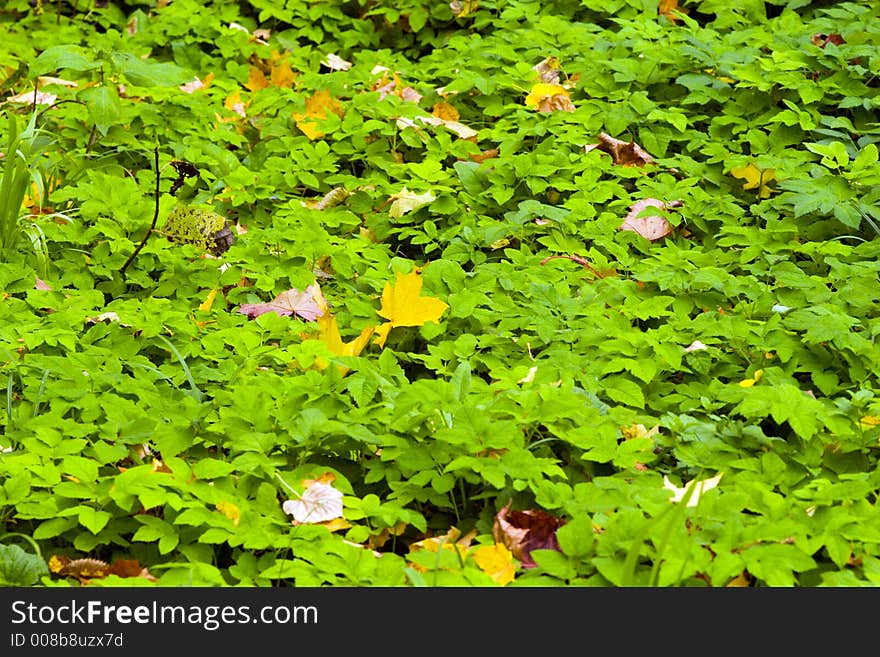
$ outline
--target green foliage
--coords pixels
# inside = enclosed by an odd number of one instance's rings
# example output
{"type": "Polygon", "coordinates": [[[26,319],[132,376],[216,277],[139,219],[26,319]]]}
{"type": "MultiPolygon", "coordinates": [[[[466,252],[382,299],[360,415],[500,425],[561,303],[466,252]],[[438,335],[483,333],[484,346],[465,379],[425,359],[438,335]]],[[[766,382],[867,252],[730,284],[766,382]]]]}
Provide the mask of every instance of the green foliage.
{"type": "MultiPolygon", "coordinates": [[[[137,559],[161,586],[485,586],[500,581],[478,556],[479,547],[494,546],[495,515],[504,507],[542,510],[566,521],[556,532],[558,547],[538,547],[508,586],[836,586],[877,585],[880,555],[876,499],[880,426],[878,96],[879,18],[866,2],[684,2],[675,22],[646,0],[465,2],[206,2],[123,2],[57,15],[48,2],[42,15],[18,1],[0,11],[0,97],[6,118],[0,126],[0,380],[0,522],[37,542],[38,557],[0,545],[0,579],[26,585],[58,583],[41,558],[137,559]],[[386,341],[341,356],[316,339],[316,324],[269,312],[251,320],[236,308],[319,283],[345,344],[376,324],[386,282],[418,269],[425,294],[449,305],[437,322],[394,326],[386,341]],[[344,524],[295,524],[281,506],[328,473],[343,498],[344,524]],[[526,104],[541,62],[553,56],[573,111],[541,111],[526,104]],[[673,233],[655,242],[619,227],[635,201],[664,202],[673,233]],[[601,133],[645,149],[654,163],[627,167],[597,145],[601,133]],[[693,506],[672,503],[664,476],[677,487],[718,473],[724,477],[693,506]],[[168,165],[185,161],[200,173],[175,196],[168,165]],[[145,234],[157,209],[160,224],[123,278],[118,271],[145,234]],[[34,89],[58,96],[51,106],[9,100],[34,89]],[[228,226],[239,231],[228,251],[214,251],[213,238],[228,226]],[[158,209],[155,205],[154,147],[161,156],[158,209]],[[40,190],[36,208],[22,205],[32,183],[40,190]],[[33,244],[39,260],[25,260],[20,243],[33,244]],[[413,195],[426,202],[392,212],[413,195]]],[[[107,577],[89,585],[130,584],[132,578],[107,577]]]]}

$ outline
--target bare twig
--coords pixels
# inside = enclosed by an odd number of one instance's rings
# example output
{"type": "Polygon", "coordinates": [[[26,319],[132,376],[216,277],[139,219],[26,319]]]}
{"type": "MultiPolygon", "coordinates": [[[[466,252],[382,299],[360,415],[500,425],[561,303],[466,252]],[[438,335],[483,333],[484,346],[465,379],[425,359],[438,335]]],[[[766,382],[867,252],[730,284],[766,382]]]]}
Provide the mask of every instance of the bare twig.
{"type": "Polygon", "coordinates": [[[154,167],[156,176],[154,198],[154,213],[150,227],[140,243],[126,261],[118,272],[124,277],[126,270],[131,263],[142,249],[155,229],[159,213],[160,188],[159,153],[158,145],[154,150],[154,167]]]}

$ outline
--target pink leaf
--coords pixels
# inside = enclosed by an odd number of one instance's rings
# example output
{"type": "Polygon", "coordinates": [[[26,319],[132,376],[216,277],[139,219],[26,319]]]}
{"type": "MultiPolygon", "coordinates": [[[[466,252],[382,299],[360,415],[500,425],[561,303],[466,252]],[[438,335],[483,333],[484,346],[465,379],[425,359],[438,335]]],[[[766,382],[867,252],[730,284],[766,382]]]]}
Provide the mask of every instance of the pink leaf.
{"type": "Polygon", "coordinates": [[[54,289],[51,286],[41,279],[36,277],[35,282],[35,289],[40,290],[49,291],[54,289]]]}
{"type": "Polygon", "coordinates": [[[621,224],[620,229],[634,232],[651,241],[655,241],[672,233],[673,228],[661,211],[671,208],[680,206],[682,202],[676,201],[668,203],[652,198],[647,198],[631,204],[629,213],[621,224]],[[659,212],[645,212],[649,208],[657,208],[659,212]]]}
{"type": "Polygon", "coordinates": [[[301,292],[294,288],[281,293],[272,302],[253,304],[243,304],[239,307],[238,312],[246,315],[252,319],[258,316],[269,312],[273,312],[281,316],[296,315],[308,321],[312,321],[324,315],[324,311],[319,303],[323,296],[317,284],[313,284],[301,292]]]}

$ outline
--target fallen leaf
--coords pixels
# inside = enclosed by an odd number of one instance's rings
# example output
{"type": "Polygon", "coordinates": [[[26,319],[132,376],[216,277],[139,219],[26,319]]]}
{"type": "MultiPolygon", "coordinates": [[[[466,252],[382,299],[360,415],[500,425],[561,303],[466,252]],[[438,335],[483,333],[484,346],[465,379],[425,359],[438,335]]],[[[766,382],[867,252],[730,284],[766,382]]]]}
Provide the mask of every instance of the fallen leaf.
{"type": "Polygon", "coordinates": [[[621,166],[644,166],[654,162],[654,158],[649,154],[640,146],[634,142],[628,142],[614,138],[606,133],[600,133],[598,137],[600,143],[594,144],[589,144],[585,146],[585,151],[589,152],[590,150],[597,149],[610,155],[614,163],[621,166]]]}
{"type": "Polygon", "coordinates": [[[224,107],[243,118],[247,117],[247,103],[242,101],[240,92],[237,91],[228,96],[224,102],[224,107]]]}
{"type": "Polygon", "coordinates": [[[258,91],[266,88],[269,86],[269,82],[261,69],[253,65],[249,70],[249,74],[248,81],[243,85],[251,91],[258,91]]]}
{"type": "Polygon", "coordinates": [[[297,127],[311,140],[322,137],[325,133],[318,127],[320,121],[324,121],[331,112],[341,118],[344,114],[342,104],[333,98],[327,90],[320,90],[305,100],[305,113],[292,113],[297,127]]]}
{"type": "Polygon", "coordinates": [[[513,560],[513,555],[504,544],[497,543],[493,545],[482,545],[473,550],[471,557],[482,571],[489,575],[494,581],[503,586],[514,580],[516,571],[516,566],[513,560]]]}
{"type": "Polygon", "coordinates": [[[429,191],[419,194],[410,191],[404,186],[401,191],[390,196],[389,200],[392,202],[389,211],[392,218],[399,218],[404,215],[432,202],[436,199],[435,195],[429,191]]]}
{"type": "Polygon", "coordinates": [[[695,351],[704,350],[708,348],[706,345],[699,340],[694,340],[689,346],[684,348],[684,351],[689,353],[695,351]]]}
{"type": "Polygon", "coordinates": [[[38,88],[49,85],[58,85],[70,88],[74,88],[78,87],[78,83],[74,81],[70,81],[62,78],[47,76],[39,76],[37,79],[38,88]]]}
{"type": "Polygon", "coordinates": [[[86,321],[91,324],[96,324],[100,322],[116,322],[120,321],[120,317],[117,313],[112,311],[101,313],[99,315],[87,318],[86,321]]]}
{"type": "Polygon", "coordinates": [[[507,503],[496,515],[493,527],[493,535],[495,542],[505,545],[520,562],[524,568],[531,568],[537,565],[530,555],[532,550],[541,549],[548,549],[561,551],[556,535],[557,529],[566,523],[564,519],[553,516],[546,511],[540,510],[510,511],[511,502],[507,503]]]}
{"type": "Polygon", "coordinates": [[[465,552],[469,549],[471,541],[476,537],[476,530],[472,530],[466,534],[462,535],[461,530],[453,526],[448,530],[446,534],[438,536],[433,536],[411,543],[408,550],[412,552],[423,549],[435,553],[442,549],[465,552]]]}
{"type": "Polygon", "coordinates": [[[410,86],[405,86],[396,72],[392,72],[386,67],[378,65],[371,71],[372,76],[382,72],[382,77],[375,81],[370,89],[373,91],[379,91],[381,101],[389,95],[395,95],[403,100],[417,104],[423,96],[410,86]]]}
{"type": "Polygon", "coordinates": [[[763,376],[763,369],[757,369],[752,378],[748,378],[739,382],[739,386],[746,388],[754,386],[763,376]]]}
{"type": "Polygon", "coordinates": [[[449,103],[443,101],[435,104],[432,109],[432,115],[444,121],[459,121],[460,115],[456,108],[449,103]]]}
{"type": "Polygon", "coordinates": [[[377,313],[389,321],[376,329],[377,337],[376,343],[382,346],[391,328],[405,326],[420,326],[429,321],[437,322],[445,311],[449,308],[448,304],[437,298],[420,296],[423,282],[421,276],[414,271],[407,274],[398,273],[394,286],[388,281],[384,287],[381,302],[381,308],[377,313]]]}
{"type": "Polygon", "coordinates": [[[289,63],[285,57],[275,62],[271,66],[269,82],[274,86],[280,88],[290,88],[294,86],[297,76],[292,70],[289,63]]]}
{"type": "Polygon", "coordinates": [[[216,504],[215,508],[226,517],[232,521],[233,525],[237,527],[239,525],[241,512],[238,506],[230,502],[222,501],[216,504]]]}
{"type": "Polygon", "coordinates": [[[323,523],[343,516],[343,493],[329,484],[316,481],[307,487],[299,499],[285,501],[282,506],[283,511],[292,516],[295,523],[323,523]]]}
{"type": "Polygon", "coordinates": [[[635,202],[630,207],[630,211],[619,228],[621,230],[634,232],[651,241],[655,241],[672,233],[674,228],[661,212],[669,208],[681,206],[680,202],[665,203],[657,199],[649,198],[635,202]],[[646,212],[649,208],[657,208],[660,212],[646,212]]]}
{"type": "Polygon", "coordinates": [[[679,16],[675,14],[675,10],[686,15],[687,11],[679,6],[678,0],[660,0],[658,8],[658,13],[674,23],[682,19],[679,16]]]}
{"type": "Polygon", "coordinates": [[[757,189],[759,198],[765,199],[770,197],[774,190],[769,187],[768,183],[776,179],[775,173],[775,169],[761,169],[750,163],[744,166],[731,168],[730,173],[732,176],[746,181],[743,185],[743,190],[757,189]]]}
{"type": "Polygon", "coordinates": [[[352,63],[345,60],[335,54],[331,53],[323,58],[320,63],[331,70],[338,71],[347,71],[352,67],[352,63]]]}
{"type": "Polygon", "coordinates": [[[198,76],[191,81],[183,84],[178,88],[185,93],[191,94],[195,92],[206,88],[210,85],[214,78],[214,73],[209,73],[205,78],[205,80],[201,80],[198,76]]]}
{"type": "Polygon", "coordinates": [[[724,587],[749,587],[751,583],[752,579],[747,571],[743,571],[743,572],[730,580],[724,587]]]}
{"type": "Polygon", "coordinates": [[[325,210],[338,205],[343,202],[351,196],[353,192],[349,192],[343,186],[339,186],[332,189],[319,199],[302,201],[302,205],[311,209],[320,210],[325,210]]]}
{"type": "Polygon", "coordinates": [[[677,487],[669,480],[668,476],[664,475],[663,482],[663,488],[669,490],[673,493],[669,498],[671,502],[677,503],[687,498],[687,507],[695,507],[699,502],[700,496],[705,492],[717,486],[722,477],[722,472],[716,476],[711,478],[698,481],[692,480],[688,482],[682,487],[677,487]]]}
{"type": "Polygon", "coordinates": [[[208,294],[204,302],[201,303],[198,307],[199,310],[203,312],[208,312],[210,311],[217,293],[217,288],[213,288],[208,294]]]}
{"type": "Polygon", "coordinates": [[[570,99],[568,92],[565,88],[557,84],[538,83],[532,87],[525,100],[525,105],[536,108],[539,112],[546,113],[556,111],[564,111],[571,112],[576,109],[570,99]]]}
{"type": "Polygon", "coordinates": [[[324,314],[319,301],[323,296],[317,283],[313,283],[302,292],[294,288],[278,294],[272,302],[252,304],[243,304],[239,307],[238,312],[246,315],[251,319],[269,312],[273,312],[281,316],[297,315],[307,321],[313,321],[324,314]]]}
{"type": "Polygon", "coordinates": [[[39,91],[27,91],[20,94],[7,98],[5,103],[31,104],[42,105],[52,105],[57,99],[57,95],[51,93],[39,91]]]}
{"type": "Polygon", "coordinates": [[[836,45],[841,45],[846,42],[842,35],[835,33],[828,34],[818,33],[811,36],[811,42],[817,46],[823,48],[830,43],[836,45]]]}
{"type": "Polygon", "coordinates": [[[636,423],[626,427],[621,427],[621,433],[624,440],[629,440],[637,438],[652,438],[659,434],[659,424],[649,429],[647,429],[644,424],[636,423]]]}
{"type": "Polygon", "coordinates": [[[559,85],[561,72],[559,59],[555,56],[551,56],[546,58],[533,67],[533,70],[537,72],[541,82],[550,85],[559,85]]]}
{"type": "MultiPolygon", "coordinates": [[[[347,342],[343,341],[339,330],[336,317],[327,312],[316,320],[319,328],[318,339],[325,343],[331,352],[339,356],[358,356],[367,345],[376,330],[373,326],[365,327],[357,337],[347,342]]],[[[321,358],[314,363],[318,369],[325,369],[329,364],[321,358]]],[[[350,369],[338,364],[338,369],[343,376],[350,369]]]]}
{"type": "Polygon", "coordinates": [[[54,290],[51,286],[41,279],[37,277],[35,280],[35,286],[34,286],[36,290],[49,291],[54,290]]]}
{"type": "Polygon", "coordinates": [[[479,6],[479,0],[454,0],[448,4],[451,11],[455,16],[457,18],[463,18],[475,12],[479,6]]]}

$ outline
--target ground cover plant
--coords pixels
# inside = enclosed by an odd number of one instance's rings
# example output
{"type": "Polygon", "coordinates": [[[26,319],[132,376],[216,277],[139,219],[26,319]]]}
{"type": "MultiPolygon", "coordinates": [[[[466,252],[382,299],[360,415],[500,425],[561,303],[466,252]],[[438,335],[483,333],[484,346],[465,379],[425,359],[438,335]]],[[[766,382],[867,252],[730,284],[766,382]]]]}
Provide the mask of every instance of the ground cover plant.
{"type": "Polygon", "coordinates": [[[65,2],[10,0],[0,16],[0,584],[34,586],[872,586],[880,582],[880,391],[878,91],[880,24],[876,2],[669,0],[356,0],[65,2]]]}

